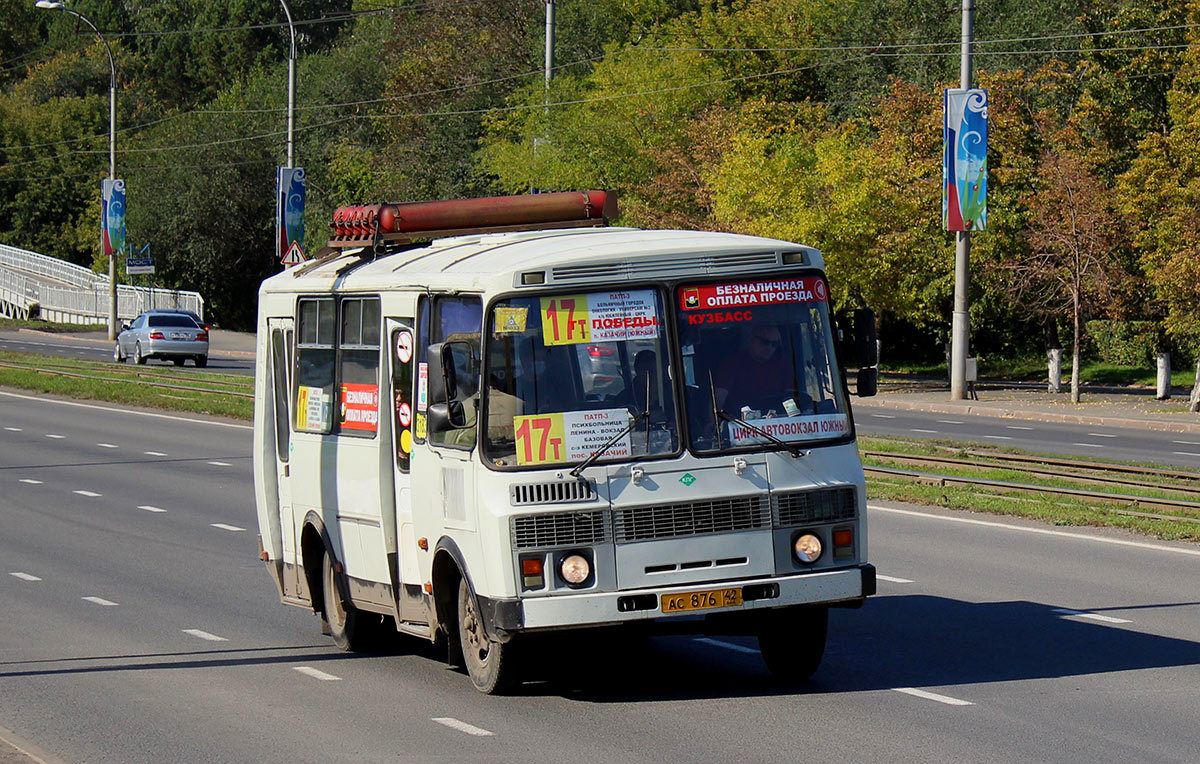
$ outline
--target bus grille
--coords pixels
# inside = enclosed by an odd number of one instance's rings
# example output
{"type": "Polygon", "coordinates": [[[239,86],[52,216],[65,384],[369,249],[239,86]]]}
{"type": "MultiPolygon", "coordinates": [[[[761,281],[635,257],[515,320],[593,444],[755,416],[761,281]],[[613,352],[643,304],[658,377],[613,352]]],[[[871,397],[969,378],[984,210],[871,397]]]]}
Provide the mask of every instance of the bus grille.
{"type": "Polygon", "coordinates": [[[617,543],[730,532],[770,527],[770,510],[765,494],[695,502],[618,509],[615,513],[615,535],[617,543]]]}
{"type": "Polygon", "coordinates": [[[843,486],[834,488],[773,494],[774,513],[774,522],[776,527],[786,527],[819,522],[830,522],[855,519],[857,512],[857,504],[854,486],[843,486]]]}
{"type": "Polygon", "coordinates": [[[515,549],[536,549],[565,546],[584,546],[607,542],[609,535],[606,525],[607,511],[598,510],[589,512],[570,512],[517,516],[512,519],[512,538],[515,549]]]}
{"type": "Polygon", "coordinates": [[[510,487],[510,503],[515,506],[524,505],[561,503],[592,500],[594,496],[591,482],[582,480],[573,481],[557,481],[540,483],[516,484],[510,487]]]}

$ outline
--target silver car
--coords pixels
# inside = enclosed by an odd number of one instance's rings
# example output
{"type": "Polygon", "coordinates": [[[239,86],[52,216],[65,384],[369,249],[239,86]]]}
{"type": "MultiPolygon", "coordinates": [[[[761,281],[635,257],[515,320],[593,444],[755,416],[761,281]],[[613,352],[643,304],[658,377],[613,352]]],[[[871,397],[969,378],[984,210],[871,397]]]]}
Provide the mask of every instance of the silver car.
{"type": "Polygon", "coordinates": [[[187,359],[192,359],[197,367],[206,367],[209,350],[209,332],[190,316],[176,311],[160,310],[150,310],[139,315],[118,334],[114,350],[114,360],[121,363],[130,358],[138,364],[145,364],[149,357],[172,361],[178,366],[182,366],[187,359]]]}

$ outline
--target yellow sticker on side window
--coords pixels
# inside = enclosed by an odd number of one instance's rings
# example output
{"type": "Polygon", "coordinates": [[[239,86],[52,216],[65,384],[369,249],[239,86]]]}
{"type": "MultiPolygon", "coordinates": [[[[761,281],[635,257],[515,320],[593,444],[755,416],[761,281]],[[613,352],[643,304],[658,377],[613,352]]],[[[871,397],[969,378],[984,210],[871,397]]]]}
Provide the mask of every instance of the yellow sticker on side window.
{"type": "Polygon", "coordinates": [[[528,308],[523,306],[512,307],[506,306],[499,306],[494,309],[495,329],[496,334],[515,333],[522,333],[526,331],[528,308]]]}

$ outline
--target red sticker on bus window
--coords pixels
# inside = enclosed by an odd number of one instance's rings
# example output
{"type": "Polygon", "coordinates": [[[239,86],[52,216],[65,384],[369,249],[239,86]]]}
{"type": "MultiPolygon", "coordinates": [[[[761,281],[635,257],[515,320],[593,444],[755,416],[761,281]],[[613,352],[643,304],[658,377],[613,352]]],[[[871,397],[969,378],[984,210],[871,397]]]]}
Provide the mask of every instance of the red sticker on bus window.
{"type": "Polygon", "coordinates": [[[403,427],[409,427],[411,420],[411,410],[409,404],[405,403],[400,403],[397,409],[397,414],[399,422],[403,427]]]}
{"type": "Polygon", "coordinates": [[[377,385],[354,384],[348,383],[341,386],[341,428],[370,432],[377,432],[379,403],[378,389],[377,385]]]}
{"type": "Polygon", "coordinates": [[[823,279],[815,278],[767,280],[702,285],[682,288],[679,292],[679,308],[684,311],[730,309],[804,302],[826,302],[827,292],[823,279]]]}

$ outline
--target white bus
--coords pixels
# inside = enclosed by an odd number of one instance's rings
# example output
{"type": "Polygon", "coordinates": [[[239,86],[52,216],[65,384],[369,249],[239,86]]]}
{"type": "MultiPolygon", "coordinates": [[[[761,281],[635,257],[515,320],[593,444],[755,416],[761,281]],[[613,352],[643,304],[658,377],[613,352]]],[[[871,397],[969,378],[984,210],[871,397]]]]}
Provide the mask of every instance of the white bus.
{"type": "Polygon", "coordinates": [[[259,298],[254,461],[260,551],[284,603],[312,609],[338,646],[351,651],[395,631],[444,642],[481,692],[501,692],[521,679],[519,652],[531,635],[560,630],[628,625],[756,636],[766,665],[777,677],[794,682],[815,672],[825,648],[828,607],[859,607],[875,590],[875,570],[867,561],[866,497],[839,347],[859,346],[857,393],[871,395],[875,388],[873,315],[862,310],[853,342],[837,343],[820,252],[807,246],[744,235],[606,227],[616,210],[612,193],[587,192],[480,200],[342,208],[335,217],[335,240],[314,260],[265,280],[259,298]]]}

